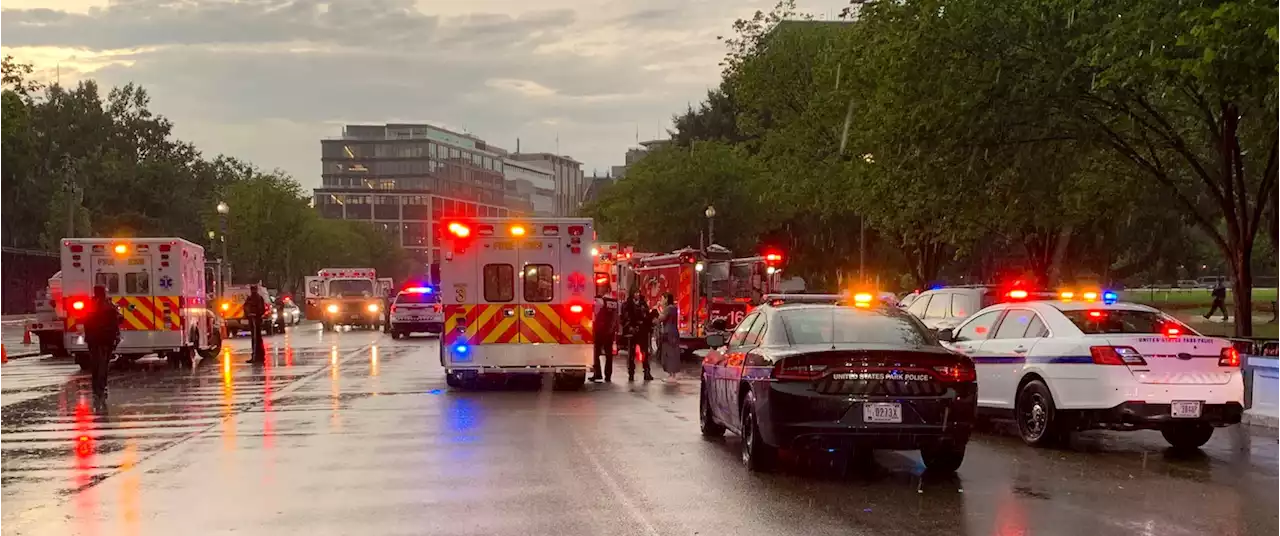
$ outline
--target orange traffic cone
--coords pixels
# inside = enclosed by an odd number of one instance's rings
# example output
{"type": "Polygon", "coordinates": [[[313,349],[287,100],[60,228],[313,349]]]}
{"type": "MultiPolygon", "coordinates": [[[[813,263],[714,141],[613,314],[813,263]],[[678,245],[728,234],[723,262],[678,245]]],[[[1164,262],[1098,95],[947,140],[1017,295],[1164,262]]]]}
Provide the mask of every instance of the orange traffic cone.
{"type": "Polygon", "coordinates": [[[31,338],[31,334],[30,330],[24,330],[24,335],[22,344],[24,345],[28,345],[32,344],[31,338]]]}
{"type": "Polygon", "coordinates": [[[2,344],[0,344],[0,363],[7,363],[8,359],[7,358],[7,353],[4,349],[4,348],[2,344]]]}

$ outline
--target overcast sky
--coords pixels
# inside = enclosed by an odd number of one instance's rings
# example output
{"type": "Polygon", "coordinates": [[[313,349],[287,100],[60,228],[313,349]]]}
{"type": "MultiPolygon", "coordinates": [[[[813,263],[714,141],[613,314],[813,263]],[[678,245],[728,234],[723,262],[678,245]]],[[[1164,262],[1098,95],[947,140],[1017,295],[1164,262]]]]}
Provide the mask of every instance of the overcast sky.
{"type": "MultiPolygon", "coordinates": [[[[672,114],[699,100],[719,79],[719,63],[725,48],[716,38],[730,33],[733,20],[773,6],[775,0],[285,0],[5,0],[0,18],[0,41],[5,53],[35,65],[46,80],[59,76],[64,84],[89,76],[108,86],[136,81],[152,96],[152,109],[174,120],[178,137],[193,142],[209,155],[222,153],[246,159],[262,167],[286,169],[308,188],[320,185],[319,138],[339,136],[343,123],[427,122],[475,134],[491,143],[514,151],[517,137],[524,152],[557,151],[583,161],[586,174],[623,162],[623,153],[636,141],[665,136],[672,114]]],[[[836,15],[848,0],[800,0],[800,8],[824,16],[836,15]]]]}

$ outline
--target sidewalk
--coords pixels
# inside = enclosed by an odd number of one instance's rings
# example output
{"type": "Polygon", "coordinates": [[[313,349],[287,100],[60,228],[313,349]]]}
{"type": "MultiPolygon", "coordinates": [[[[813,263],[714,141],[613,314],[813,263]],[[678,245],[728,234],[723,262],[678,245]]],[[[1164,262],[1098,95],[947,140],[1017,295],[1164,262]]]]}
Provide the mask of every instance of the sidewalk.
{"type": "Polygon", "coordinates": [[[30,345],[25,345],[22,343],[25,329],[25,322],[13,322],[6,320],[0,326],[0,343],[3,343],[8,358],[25,357],[39,355],[39,341],[33,334],[30,345]]]}

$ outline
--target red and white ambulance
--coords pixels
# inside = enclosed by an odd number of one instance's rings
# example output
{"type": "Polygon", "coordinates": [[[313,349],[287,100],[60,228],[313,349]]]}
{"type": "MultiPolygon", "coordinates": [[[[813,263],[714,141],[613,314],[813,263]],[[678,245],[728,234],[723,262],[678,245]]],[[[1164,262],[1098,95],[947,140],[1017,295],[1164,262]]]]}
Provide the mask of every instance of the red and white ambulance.
{"type": "Polygon", "coordinates": [[[594,230],[591,218],[474,218],[449,222],[443,235],[439,286],[445,319],[440,358],[450,386],[467,386],[483,375],[521,373],[554,374],[557,388],[581,388],[592,363],[593,337],[591,327],[595,289],[593,282],[593,255],[594,230]]]}
{"type": "Polygon", "coordinates": [[[205,286],[204,253],[201,246],[179,238],[65,238],[61,246],[61,297],[65,320],[66,347],[83,367],[87,366],[87,347],[84,340],[84,320],[91,308],[93,287],[103,285],[122,314],[122,339],[115,352],[123,357],[133,359],[155,352],[176,364],[190,365],[196,352],[205,357],[215,357],[222,344],[215,327],[214,314],[208,308],[205,286]]]}

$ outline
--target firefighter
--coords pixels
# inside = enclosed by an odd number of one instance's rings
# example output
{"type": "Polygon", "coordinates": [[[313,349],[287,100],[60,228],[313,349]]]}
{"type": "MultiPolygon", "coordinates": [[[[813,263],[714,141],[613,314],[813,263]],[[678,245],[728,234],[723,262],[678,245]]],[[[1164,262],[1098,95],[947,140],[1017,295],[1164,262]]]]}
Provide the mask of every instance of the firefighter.
{"type": "Polygon", "coordinates": [[[615,335],[617,331],[619,312],[619,303],[606,291],[596,298],[595,313],[592,324],[594,345],[593,350],[593,375],[590,380],[597,383],[601,378],[601,367],[600,358],[602,354],[605,359],[603,373],[604,382],[611,382],[613,363],[615,335]]]}
{"type": "Polygon", "coordinates": [[[90,312],[85,321],[85,342],[88,348],[91,367],[91,383],[95,401],[104,404],[107,397],[107,382],[108,370],[114,350],[119,343],[121,334],[120,325],[122,318],[118,308],[107,296],[105,286],[94,286],[94,294],[90,312]]]}
{"type": "Polygon", "coordinates": [[[265,362],[265,349],[262,332],[264,319],[267,311],[266,300],[261,296],[258,285],[250,285],[249,294],[244,305],[244,313],[249,325],[249,329],[252,339],[252,347],[250,363],[260,364],[265,362]]]}
{"type": "Polygon", "coordinates": [[[650,382],[652,378],[650,366],[650,353],[649,344],[652,326],[652,316],[646,303],[637,291],[632,291],[622,310],[622,327],[624,335],[624,347],[628,354],[628,381],[634,381],[636,359],[642,359],[643,373],[643,379],[650,382]]]}

